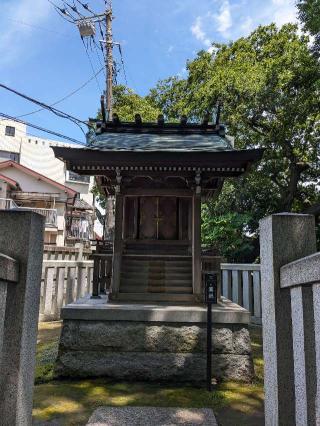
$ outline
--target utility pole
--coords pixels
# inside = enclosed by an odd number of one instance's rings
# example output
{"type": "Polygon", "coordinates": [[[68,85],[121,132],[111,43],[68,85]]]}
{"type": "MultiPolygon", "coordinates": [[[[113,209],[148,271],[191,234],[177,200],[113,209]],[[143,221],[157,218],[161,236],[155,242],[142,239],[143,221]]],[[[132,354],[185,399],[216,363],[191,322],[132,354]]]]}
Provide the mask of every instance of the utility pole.
{"type": "Polygon", "coordinates": [[[112,120],[112,115],[113,93],[113,50],[114,42],[113,44],[112,22],[113,18],[112,9],[112,0],[109,0],[109,8],[106,12],[106,42],[105,40],[106,48],[106,71],[107,69],[106,78],[106,102],[107,120],[110,121],[112,120]]]}
{"type": "Polygon", "coordinates": [[[105,22],[106,26],[106,35],[103,40],[100,40],[103,46],[105,60],[106,74],[105,104],[106,116],[107,121],[111,121],[113,112],[113,81],[114,73],[113,50],[115,45],[120,45],[120,43],[114,43],[113,38],[112,23],[113,19],[112,0],[108,0],[106,3],[106,9],[104,13],[100,14],[95,14],[92,16],[82,17],[74,21],[77,25],[79,29],[81,38],[87,38],[94,37],[96,34],[95,24],[105,22]]]}

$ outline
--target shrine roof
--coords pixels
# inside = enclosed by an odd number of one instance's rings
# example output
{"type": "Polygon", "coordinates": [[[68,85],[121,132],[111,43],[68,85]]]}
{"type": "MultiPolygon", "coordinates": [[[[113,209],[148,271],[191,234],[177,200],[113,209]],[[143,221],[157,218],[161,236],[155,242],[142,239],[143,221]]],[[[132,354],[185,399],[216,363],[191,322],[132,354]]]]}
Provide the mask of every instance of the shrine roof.
{"type": "Polygon", "coordinates": [[[226,136],[224,127],[214,128],[207,128],[203,129],[199,125],[186,128],[173,127],[159,128],[123,128],[119,129],[115,128],[110,128],[100,134],[95,133],[88,136],[88,149],[104,151],[147,152],[214,152],[234,150],[232,143],[232,139],[226,136]]]}
{"type": "Polygon", "coordinates": [[[221,176],[237,176],[243,173],[255,162],[261,159],[264,150],[259,149],[237,150],[233,147],[232,138],[226,136],[225,126],[205,123],[200,124],[176,123],[142,123],[137,119],[135,123],[105,122],[98,122],[95,129],[88,134],[86,147],[78,148],[53,147],[55,156],[65,162],[68,169],[80,174],[96,175],[103,173],[113,173],[115,169],[124,170],[129,173],[139,170],[177,172],[188,172],[200,169],[221,176]]]}

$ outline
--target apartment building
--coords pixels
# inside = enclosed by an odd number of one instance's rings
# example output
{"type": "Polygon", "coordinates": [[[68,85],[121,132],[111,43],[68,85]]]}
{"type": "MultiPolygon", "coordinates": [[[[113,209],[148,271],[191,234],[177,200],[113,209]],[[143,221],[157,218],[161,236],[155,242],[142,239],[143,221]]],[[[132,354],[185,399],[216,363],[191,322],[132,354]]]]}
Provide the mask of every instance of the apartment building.
{"type": "Polygon", "coordinates": [[[46,216],[46,230],[45,235],[46,243],[60,245],[73,245],[78,242],[89,241],[101,232],[99,225],[94,231],[95,213],[95,200],[91,191],[94,183],[93,178],[66,171],[64,163],[54,157],[52,146],[76,146],[76,145],[34,136],[28,134],[26,125],[15,121],[0,119],[0,185],[1,189],[0,194],[0,208],[30,208],[46,216]]]}

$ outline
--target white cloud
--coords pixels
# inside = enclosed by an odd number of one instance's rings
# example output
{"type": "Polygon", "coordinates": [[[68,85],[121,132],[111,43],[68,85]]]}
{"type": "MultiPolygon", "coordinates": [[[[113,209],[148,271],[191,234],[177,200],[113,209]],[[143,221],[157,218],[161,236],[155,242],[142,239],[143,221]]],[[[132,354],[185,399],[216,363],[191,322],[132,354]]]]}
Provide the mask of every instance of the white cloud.
{"type": "Polygon", "coordinates": [[[45,23],[49,16],[52,8],[49,2],[42,0],[15,0],[3,5],[2,13],[0,19],[1,32],[0,35],[0,46],[1,64],[13,61],[18,58],[21,53],[25,50],[27,39],[31,36],[33,31],[32,25],[37,25],[45,23]],[[29,26],[24,24],[30,24],[29,26]]]}
{"type": "Polygon", "coordinates": [[[232,19],[230,7],[230,4],[228,0],[225,0],[221,5],[219,11],[219,13],[215,15],[215,19],[218,25],[217,29],[222,35],[226,36],[230,35],[229,34],[228,30],[231,28],[232,24],[232,19]]]}
{"type": "Polygon", "coordinates": [[[267,25],[274,22],[280,27],[289,22],[297,23],[297,10],[295,4],[296,0],[259,0],[238,0],[237,2],[229,0],[206,0],[207,6],[207,10],[203,10],[202,14],[198,15],[191,28],[192,35],[209,51],[212,52],[212,41],[227,40],[234,40],[243,36],[247,36],[256,28],[260,25],[267,25]]]}
{"type": "Polygon", "coordinates": [[[187,72],[187,71],[186,67],[184,67],[177,73],[177,77],[184,78],[186,76],[187,72]]]}
{"type": "Polygon", "coordinates": [[[297,12],[294,0],[272,0],[272,7],[273,15],[272,19],[279,27],[285,24],[286,23],[293,22],[297,22],[297,12]]]}
{"type": "Polygon", "coordinates": [[[243,22],[240,27],[242,33],[246,35],[250,33],[254,30],[255,26],[255,25],[252,18],[249,15],[243,22]]]}
{"type": "Polygon", "coordinates": [[[203,18],[199,16],[198,16],[195,21],[193,25],[191,27],[191,31],[195,38],[204,44],[207,48],[210,47],[211,43],[205,32],[203,28],[203,18]]]}
{"type": "Polygon", "coordinates": [[[214,31],[218,33],[224,38],[230,38],[230,31],[233,22],[229,0],[223,0],[220,5],[218,12],[215,13],[209,10],[207,13],[201,16],[198,16],[191,27],[191,31],[195,38],[203,44],[207,48],[210,53],[212,53],[212,44],[214,31]]]}

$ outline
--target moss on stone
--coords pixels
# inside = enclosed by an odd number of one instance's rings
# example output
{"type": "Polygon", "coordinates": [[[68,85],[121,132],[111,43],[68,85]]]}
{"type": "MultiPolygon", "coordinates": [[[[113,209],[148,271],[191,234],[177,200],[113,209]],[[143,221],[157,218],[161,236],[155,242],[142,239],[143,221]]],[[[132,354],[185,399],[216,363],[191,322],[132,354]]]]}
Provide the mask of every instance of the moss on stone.
{"type": "Polygon", "coordinates": [[[34,421],[36,425],[49,421],[54,421],[59,425],[85,425],[95,408],[102,406],[148,406],[173,407],[212,408],[216,414],[219,422],[222,426],[237,425],[256,426],[263,425],[263,366],[261,328],[255,327],[250,329],[253,347],[255,369],[257,377],[252,385],[246,385],[235,383],[224,383],[216,387],[215,392],[209,393],[205,389],[188,386],[169,386],[157,384],[114,382],[104,379],[75,381],[69,380],[53,380],[53,364],[57,351],[60,328],[60,323],[53,325],[45,325],[40,327],[37,355],[37,369],[34,399],[34,421]]]}

